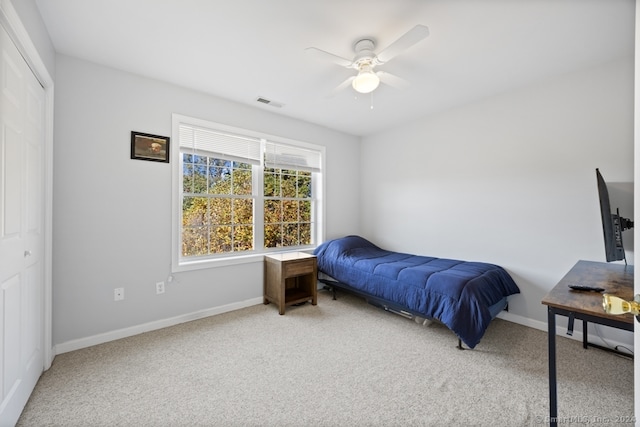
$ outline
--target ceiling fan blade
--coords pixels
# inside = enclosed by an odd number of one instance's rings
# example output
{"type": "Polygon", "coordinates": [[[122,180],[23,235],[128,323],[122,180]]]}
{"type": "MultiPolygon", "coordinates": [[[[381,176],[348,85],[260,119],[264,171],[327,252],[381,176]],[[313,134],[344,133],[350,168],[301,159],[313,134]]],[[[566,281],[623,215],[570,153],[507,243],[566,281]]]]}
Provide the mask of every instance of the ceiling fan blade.
{"type": "Polygon", "coordinates": [[[375,73],[380,79],[381,82],[394,88],[399,89],[405,89],[410,85],[409,82],[399,77],[384,71],[379,71],[375,73]]]}
{"type": "Polygon", "coordinates": [[[311,56],[320,60],[324,60],[324,61],[328,60],[336,64],[344,67],[349,68],[353,66],[353,62],[351,60],[344,58],[314,47],[309,47],[305,49],[306,53],[311,56]]]}
{"type": "Polygon", "coordinates": [[[415,44],[424,39],[429,35],[428,27],[421,25],[417,25],[407,32],[377,55],[378,60],[382,63],[387,62],[394,57],[415,44]]]}
{"type": "Polygon", "coordinates": [[[345,80],[331,91],[329,95],[326,96],[326,98],[332,98],[341,91],[351,85],[353,80],[354,80],[355,76],[351,76],[345,80]]]}

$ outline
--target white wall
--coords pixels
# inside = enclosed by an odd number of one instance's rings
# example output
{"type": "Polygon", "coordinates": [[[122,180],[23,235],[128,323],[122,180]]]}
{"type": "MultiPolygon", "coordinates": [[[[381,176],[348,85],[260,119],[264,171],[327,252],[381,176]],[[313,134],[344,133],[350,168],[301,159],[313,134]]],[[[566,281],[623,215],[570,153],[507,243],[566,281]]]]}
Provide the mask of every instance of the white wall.
{"type": "Polygon", "coordinates": [[[44,23],[34,0],[2,0],[3,3],[10,2],[15,10],[28,33],[30,38],[38,52],[42,61],[53,79],[55,76],[55,51],[44,23]]]}
{"type": "Polygon", "coordinates": [[[155,295],[155,282],[167,280],[170,273],[171,249],[171,165],[130,159],[130,134],[131,130],[167,136],[171,136],[171,113],[177,113],[326,146],[326,212],[327,216],[326,237],[331,238],[358,231],[359,208],[357,197],[359,186],[359,139],[311,124],[275,115],[266,108],[254,108],[100,66],[59,54],[56,62],[54,216],[54,325],[53,342],[69,350],[87,343],[69,344],[89,337],[214,307],[220,307],[262,297],[262,263],[256,263],[174,274],[175,280],[167,285],[165,294],[155,295]],[[125,301],[113,302],[113,290],[117,287],[125,287],[125,301]]]}
{"type": "Polygon", "coordinates": [[[546,327],[546,311],[540,300],[579,259],[604,261],[604,250],[596,184],[595,168],[599,168],[607,182],[633,182],[633,57],[591,69],[559,77],[421,120],[388,132],[365,138],[362,143],[362,229],[364,234],[382,247],[433,256],[492,262],[502,265],[512,274],[523,293],[511,299],[510,313],[539,322],[538,326],[546,327]]]}

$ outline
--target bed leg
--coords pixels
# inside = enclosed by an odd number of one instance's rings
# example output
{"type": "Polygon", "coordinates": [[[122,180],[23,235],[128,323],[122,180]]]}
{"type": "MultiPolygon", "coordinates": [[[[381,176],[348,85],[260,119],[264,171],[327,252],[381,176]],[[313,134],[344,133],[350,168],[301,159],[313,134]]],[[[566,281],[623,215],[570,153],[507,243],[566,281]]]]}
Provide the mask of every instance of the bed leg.
{"type": "Polygon", "coordinates": [[[459,337],[458,342],[457,348],[460,350],[465,350],[465,349],[462,345],[461,339],[459,337]]]}
{"type": "Polygon", "coordinates": [[[332,291],[332,299],[335,300],[337,299],[336,296],[337,293],[336,288],[337,287],[333,286],[331,287],[332,291]]]}

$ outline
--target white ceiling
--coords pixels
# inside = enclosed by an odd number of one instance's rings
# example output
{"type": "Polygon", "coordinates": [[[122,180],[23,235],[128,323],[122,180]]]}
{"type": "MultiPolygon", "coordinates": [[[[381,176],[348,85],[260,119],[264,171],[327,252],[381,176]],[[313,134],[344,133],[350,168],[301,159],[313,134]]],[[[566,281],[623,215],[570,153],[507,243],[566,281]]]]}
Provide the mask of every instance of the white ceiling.
{"type": "Polygon", "coordinates": [[[634,55],[635,0],[102,0],[36,0],[57,52],[190,88],[355,135],[364,135],[379,132],[417,118],[556,75],[634,55]],[[404,91],[381,85],[372,95],[359,95],[349,87],[333,97],[328,97],[334,88],[356,72],[331,63],[319,61],[305,53],[305,48],[313,46],[346,58],[353,58],[352,43],[365,36],[375,38],[379,51],[417,24],[427,25],[430,36],[378,68],[408,80],[411,85],[404,91]],[[258,103],[257,97],[263,97],[284,105],[279,108],[258,103]]]}

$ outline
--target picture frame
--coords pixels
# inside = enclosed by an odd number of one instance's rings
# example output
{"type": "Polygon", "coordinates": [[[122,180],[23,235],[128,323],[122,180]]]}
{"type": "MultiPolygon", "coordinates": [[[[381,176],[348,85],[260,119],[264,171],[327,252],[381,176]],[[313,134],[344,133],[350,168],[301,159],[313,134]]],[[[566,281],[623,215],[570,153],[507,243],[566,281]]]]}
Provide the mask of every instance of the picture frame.
{"type": "Polygon", "coordinates": [[[169,163],[170,143],[170,138],[168,137],[133,131],[131,133],[131,159],[169,163]]]}

